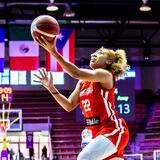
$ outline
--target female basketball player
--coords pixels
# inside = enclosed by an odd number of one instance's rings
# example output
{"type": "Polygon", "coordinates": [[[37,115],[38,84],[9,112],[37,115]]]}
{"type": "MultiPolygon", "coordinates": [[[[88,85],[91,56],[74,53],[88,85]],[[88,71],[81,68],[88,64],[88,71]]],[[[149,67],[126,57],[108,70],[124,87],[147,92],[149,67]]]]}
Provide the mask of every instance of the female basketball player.
{"type": "Polygon", "coordinates": [[[82,150],[78,155],[77,160],[103,160],[101,159],[110,160],[123,160],[123,151],[128,142],[129,136],[128,128],[124,120],[118,117],[118,114],[114,104],[114,99],[115,81],[124,76],[127,66],[127,62],[125,52],[124,50],[118,50],[114,51],[103,47],[91,54],[90,65],[91,69],[82,69],[69,62],[61,56],[58,52],[56,48],[56,38],[51,42],[45,41],[47,40],[43,37],[35,39],[39,44],[51,53],[58,62],[66,71],[70,76],[79,80],[74,90],[71,95],[67,98],[62,95],[55,87],[53,83],[52,73],[48,77],[44,68],[39,70],[39,75],[34,75],[39,79],[37,82],[41,83],[52,95],[55,99],[65,110],[69,112],[73,110],[79,103],[85,118],[85,129],[83,132],[83,138],[89,137],[90,141],[82,150]]]}

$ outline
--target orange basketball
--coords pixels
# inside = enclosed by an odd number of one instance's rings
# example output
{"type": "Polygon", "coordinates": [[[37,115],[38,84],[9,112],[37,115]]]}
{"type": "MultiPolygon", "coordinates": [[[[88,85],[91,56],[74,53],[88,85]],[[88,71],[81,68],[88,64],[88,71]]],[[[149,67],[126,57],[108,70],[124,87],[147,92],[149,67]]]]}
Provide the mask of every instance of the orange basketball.
{"type": "Polygon", "coordinates": [[[54,17],[47,15],[41,15],[36,18],[35,18],[31,24],[31,34],[33,39],[35,40],[35,37],[40,37],[41,35],[43,36],[49,41],[54,40],[52,39],[56,37],[55,36],[59,34],[60,30],[60,27],[58,22],[54,17]]]}

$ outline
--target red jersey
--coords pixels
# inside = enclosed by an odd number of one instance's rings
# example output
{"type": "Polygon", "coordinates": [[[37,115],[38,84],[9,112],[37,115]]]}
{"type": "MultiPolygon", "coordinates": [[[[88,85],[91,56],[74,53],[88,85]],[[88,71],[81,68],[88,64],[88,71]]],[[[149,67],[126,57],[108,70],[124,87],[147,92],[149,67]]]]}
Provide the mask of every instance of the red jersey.
{"type": "Polygon", "coordinates": [[[80,87],[80,106],[82,110],[85,120],[85,124],[86,128],[92,131],[92,134],[93,138],[94,138],[100,134],[105,136],[111,140],[115,145],[117,149],[125,146],[128,141],[128,128],[124,120],[118,117],[118,113],[115,107],[114,100],[114,94],[115,86],[111,89],[106,89],[101,86],[100,83],[95,82],[91,82],[85,81],[87,82],[81,82],[80,87]],[[123,137],[124,137],[126,142],[125,142],[121,145],[119,145],[123,137]],[[125,132],[125,136],[121,136],[124,135],[125,132]]]}

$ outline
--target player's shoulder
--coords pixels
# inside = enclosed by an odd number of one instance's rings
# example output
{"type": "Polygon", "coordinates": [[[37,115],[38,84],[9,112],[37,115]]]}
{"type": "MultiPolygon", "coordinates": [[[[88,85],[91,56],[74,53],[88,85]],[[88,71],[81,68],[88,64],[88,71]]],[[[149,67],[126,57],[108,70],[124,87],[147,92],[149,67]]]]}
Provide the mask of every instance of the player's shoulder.
{"type": "Polygon", "coordinates": [[[87,81],[80,80],[77,82],[77,86],[78,86],[82,89],[87,87],[87,85],[88,87],[91,82],[87,81]]]}
{"type": "Polygon", "coordinates": [[[98,68],[94,70],[97,74],[98,73],[105,75],[113,77],[112,76],[112,72],[106,69],[102,68],[98,68]]]}

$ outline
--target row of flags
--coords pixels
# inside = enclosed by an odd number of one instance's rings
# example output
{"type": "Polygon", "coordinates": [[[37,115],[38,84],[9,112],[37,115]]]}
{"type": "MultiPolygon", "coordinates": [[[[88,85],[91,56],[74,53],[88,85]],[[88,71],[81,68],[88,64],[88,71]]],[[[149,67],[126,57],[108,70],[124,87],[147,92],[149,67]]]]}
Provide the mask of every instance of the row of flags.
{"type": "MultiPolygon", "coordinates": [[[[40,67],[39,64],[39,58],[40,46],[35,42],[33,40],[30,34],[30,30],[25,27],[11,27],[9,31],[10,35],[9,46],[9,64],[10,70],[28,70],[26,71],[36,70],[40,67]]],[[[69,61],[73,63],[75,59],[74,55],[75,49],[75,30],[73,29],[61,29],[60,33],[58,36],[57,43],[56,43],[59,53],[69,61]]],[[[61,67],[54,58],[53,56],[45,51],[46,59],[45,63],[47,72],[48,71],[54,71],[59,72],[64,70],[61,67]]],[[[0,29],[0,72],[3,72],[4,67],[5,51],[5,29],[1,28],[0,29]]]]}

